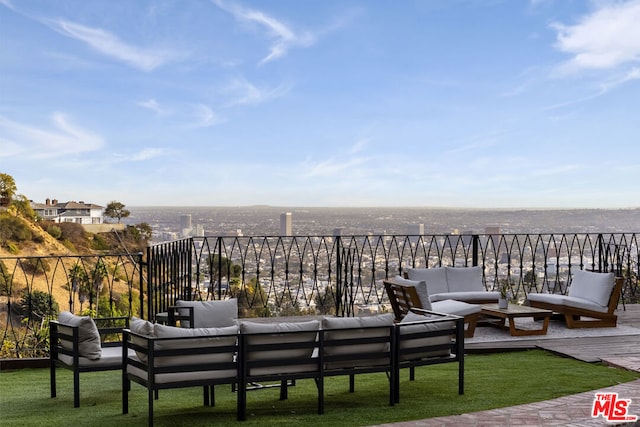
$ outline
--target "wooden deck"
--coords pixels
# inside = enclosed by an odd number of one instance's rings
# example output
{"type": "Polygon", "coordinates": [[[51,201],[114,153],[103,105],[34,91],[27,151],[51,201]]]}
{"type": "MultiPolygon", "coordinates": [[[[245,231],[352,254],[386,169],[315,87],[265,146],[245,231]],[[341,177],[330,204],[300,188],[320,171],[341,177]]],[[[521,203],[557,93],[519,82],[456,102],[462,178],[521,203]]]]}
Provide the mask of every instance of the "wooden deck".
{"type": "MultiPolygon", "coordinates": [[[[628,335],[624,336],[552,339],[538,340],[534,338],[515,341],[507,341],[500,343],[469,343],[464,346],[469,353],[539,348],[587,362],[602,362],[617,366],[622,366],[627,368],[635,366],[640,370],[640,335],[628,335]]],[[[618,324],[640,328],[640,304],[627,305],[625,311],[621,306],[617,312],[618,316],[618,324]]]]}

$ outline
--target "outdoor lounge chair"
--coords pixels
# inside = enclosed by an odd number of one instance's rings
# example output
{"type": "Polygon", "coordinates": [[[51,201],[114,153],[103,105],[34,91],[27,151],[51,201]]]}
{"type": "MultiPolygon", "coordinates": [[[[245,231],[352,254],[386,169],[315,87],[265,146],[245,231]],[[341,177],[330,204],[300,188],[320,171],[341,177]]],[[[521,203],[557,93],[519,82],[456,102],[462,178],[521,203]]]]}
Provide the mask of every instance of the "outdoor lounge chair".
{"type": "Polygon", "coordinates": [[[117,334],[121,340],[122,329],[129,326],[129,319],[125,317],[98,318],[94,319],[88,316],[77,316],[69,312],[64,311],[59,314],[59,319],[50,321],[50,379],[51,397],[56,398],[56,367],[62,367],[73,371],[74,397],[74,407],[80,407],[80,373],[113,370],[120,370],[122,366],[122,341],[103,342],[102,336],[117,334]],[[100,325],[105,327],[95,326],[100,325]]]}
{"type": "Polygon", "coordinates": [[[454,315],[463,317],[466,325],[465,333],[465,337],[469,338],[473,337],[480,314],[481,306],[476,304],[471,304],[460,301],[452,300],[444,300],[431,303],[427,292],[425,281],[413,281],[399,277],[394,279],[390,279],[384,280],[384,285],[392,307],[395,316],[396,322],[400,322],[411,309],[422,309],[435,312],[454,315]]]}
{"type": "Polygon", "coordinates": [[[622,277],[614,277],[614,273],[599,273],[582,270],[576,270],[573,276],[569,290],[568,295],[540,293],[530,293],[527,297],[527,303],[532,307],[547,309],[563,315],[568,328],[615,327],[617,323],[617,317],[614,313],[619,300],[624,280],[622,277]]]}

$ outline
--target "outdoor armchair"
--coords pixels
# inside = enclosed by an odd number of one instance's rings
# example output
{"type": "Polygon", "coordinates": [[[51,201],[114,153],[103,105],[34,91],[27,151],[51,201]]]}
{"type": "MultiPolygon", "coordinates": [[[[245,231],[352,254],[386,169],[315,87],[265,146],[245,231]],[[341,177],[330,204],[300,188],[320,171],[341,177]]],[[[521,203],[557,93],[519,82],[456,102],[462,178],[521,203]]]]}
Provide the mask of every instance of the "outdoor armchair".
{"type": "Polygon", "coordinates": [[[56,385],[56,368],[61,367],[73,371],[74,399],[74,407],[80,407],[80,373],[113,370],[118,370],[122,368],[122,343],[121,338],[122,330],[130,325],[127,317],[92,318],[88,316],[78,316],[66,311],[59,313],[58,320],[50,321],[50,379],[51,397],[55,398],[57,394],[56,385]],[[107,336],[115,338],[115,341],[104,341],[107,336]]]}
{"type": "Polygon", "coordinates": [[[392,279],[388,279],[383,281],[388,296],[394,313],[396,322],[400,322],[412,309],[421,309],[433,312],[463,317],[466,325],[465,334],[465,338],[473,338],[481,310],[481,306],[477,304],[472,304],[450,299],[432,302],[429,299],[429,294],[426,282],[423,280],[417,281],[406,279],[398,276],[392,279]]]}
{"type": "Polygon", "coordinates": [[[617,307],[624,281],[623,277],[614,277],[614,273],[603,273],[578,270],[574,272],[567,295],[543,293],[528,293],[527,302],[529,306],[551,310],[562,315],[568,328],[615,327],[617,323],[617,317],[614,312],[617,307]]]}

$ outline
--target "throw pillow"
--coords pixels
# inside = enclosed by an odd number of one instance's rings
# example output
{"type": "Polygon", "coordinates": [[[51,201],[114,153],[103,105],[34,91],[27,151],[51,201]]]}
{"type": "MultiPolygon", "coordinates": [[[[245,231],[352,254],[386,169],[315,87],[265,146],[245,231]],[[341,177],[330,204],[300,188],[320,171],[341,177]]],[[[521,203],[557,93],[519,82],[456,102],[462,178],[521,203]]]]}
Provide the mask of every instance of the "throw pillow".
{"type": "MultiPolygon", "coordinates": [[[[78,316],[68,311],[59,312],[58,320],[60,324],[69,326],[78,327],[79,351],[80,356],[93,360],[97,360],[102,356],[101,339],[97,326],[91,317],[87,316],[78,316]]],[[[73,349],[72,343],[68,341],[62,341],[62,347],[69,350],[73,349]]],[[[71,333],[70,329],[68,332],[71,333]]]]}

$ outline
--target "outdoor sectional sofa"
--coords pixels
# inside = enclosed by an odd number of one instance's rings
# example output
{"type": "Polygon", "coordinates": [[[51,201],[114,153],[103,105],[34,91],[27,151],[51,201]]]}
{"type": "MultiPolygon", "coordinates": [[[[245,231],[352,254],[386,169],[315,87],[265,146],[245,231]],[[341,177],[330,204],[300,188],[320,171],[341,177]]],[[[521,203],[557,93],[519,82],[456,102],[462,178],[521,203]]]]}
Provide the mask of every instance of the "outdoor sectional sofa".
{"type": "Polygon", "coordinates": [[[432,303],[445,300],[453,300],[477,304],[497,303],[499,298],[499,292],[486,290],[483,283],[483,274],[481,266],[465,267],[450,267],[419,268],[410,268],[406,270],[405,275],[407,279],[418,281],[425,281],[428,288],[429,301],[432,303]]]}
{"type": "Polygon", "coordinates": [[[413,371],[417,366],[453,362],[458,362],[458,394],[464,392],[464,327],[462,318],[416,310],[398,324],[390,314],[361,317],[330,317],[298,322],[277,321],[261,322],[240,319],[236,325],[217,328],[183,328],[153,324],[139,319],[132,319],[130,329],[124,329],[124,344],[122,349],[124,361],[122,372],[123,413],[127,413],[131,381],[140,384],[148,389],[148,424],[153,426],[153,404],[160,389],[202,386],[205,406],[214,404],[213,386],[226,383],[237,386],[237,420],[246,420],[247,394],[248,386],[257,382],[279,382],[282,388],[280,398],[286,400],[288,384],[297,379],[313,379],[318,389],[318,414],[324,413],[324,384],[327,376],[350,375],[350,391],[354,389],[354,376],[363,373],[383,372],[389,376],[389,404],[393,405],[400,400],[400,369],[409,368],[413,379],[413,371]]]}

